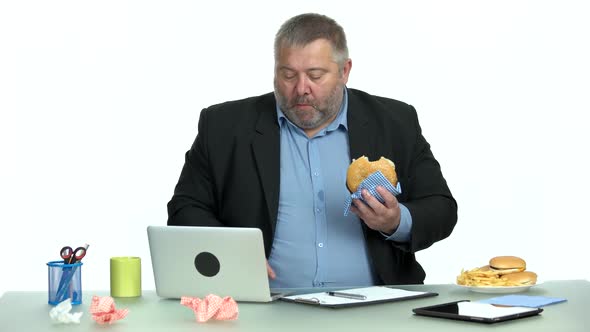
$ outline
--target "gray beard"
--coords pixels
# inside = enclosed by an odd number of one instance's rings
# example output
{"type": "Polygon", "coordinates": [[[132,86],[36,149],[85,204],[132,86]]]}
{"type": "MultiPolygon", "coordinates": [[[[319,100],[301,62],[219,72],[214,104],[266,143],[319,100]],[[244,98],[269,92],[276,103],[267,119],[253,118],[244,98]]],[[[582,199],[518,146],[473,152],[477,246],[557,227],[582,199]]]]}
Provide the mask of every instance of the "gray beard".
{"type": "Polygon", "coordinates": [[[339,86],[335,88],[326,100],[326,105],[324,108],[320,108],[321,106],[315,103],[310,103],[306,97],[298,97],[290,103],[286,99],[285,97],[280,94],[275,83],[275,97],[280,108],[284,115],[294,124],[303,129],[314,129],[323,125],[339,112],[343,96],[338,92],[343,90],[343,86],[339,86]],[[312,118],[305,121],[298,116],[298,114],[303,112],[293,106],[299,103],[303,103],[310,104],[314,109],[312,118]]]}

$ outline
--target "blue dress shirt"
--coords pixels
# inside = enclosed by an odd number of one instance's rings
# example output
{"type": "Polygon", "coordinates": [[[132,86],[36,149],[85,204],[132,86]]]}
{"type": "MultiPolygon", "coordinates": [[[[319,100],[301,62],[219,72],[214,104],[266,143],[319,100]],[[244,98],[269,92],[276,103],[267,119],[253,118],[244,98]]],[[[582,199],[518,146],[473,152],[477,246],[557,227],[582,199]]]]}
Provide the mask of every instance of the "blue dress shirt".
{"type": "MultiPolygon", "coordinates": [[[[362,227],[362,222],[355,214],[343,215],[345,200],[350,194],[346,186],[346,172],[351,160],[348,148],[347,110],[348,102],[345,88],[342,106],[335,120],[311,138],[307,137],[306,133],[286,118],[277,105],[277,111],[280,130],[280,190],[278,216],[269,263],[276,273],[276,279],[270,281],[271,288],[320,287],[345,287],[375,285],[375,277],[365,243],[362,227]]],[[[400,204],[402,212],[402,221],[395,233],[390,236],[383,234],[386,239],[401,242],[409,241],[411,226],[411,217],[408,210],[400,204]]]]}

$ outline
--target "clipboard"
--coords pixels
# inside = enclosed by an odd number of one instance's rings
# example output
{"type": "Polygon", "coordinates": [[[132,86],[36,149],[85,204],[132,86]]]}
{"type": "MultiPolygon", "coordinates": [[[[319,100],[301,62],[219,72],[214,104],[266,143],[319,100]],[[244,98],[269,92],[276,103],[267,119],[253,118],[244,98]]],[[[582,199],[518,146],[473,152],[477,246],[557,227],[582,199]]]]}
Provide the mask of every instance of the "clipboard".
{"type": "Polygon", "coordinates": [[[286,296],[281,298],[281,300],[292,302],[331,308],[338,308],[360,306],[391,302],[402,301],[420,298],[437,296],[438,293],[423,291],[411,291],[383,286],[370,286],[372,287],[345,289],[334,292],[320,292],[305,294],[286,296]],[[346,296],[348,294],[353,295],[352,297],[346,296]],[[335,295],[330,293],[339,293],[335,295]]]}

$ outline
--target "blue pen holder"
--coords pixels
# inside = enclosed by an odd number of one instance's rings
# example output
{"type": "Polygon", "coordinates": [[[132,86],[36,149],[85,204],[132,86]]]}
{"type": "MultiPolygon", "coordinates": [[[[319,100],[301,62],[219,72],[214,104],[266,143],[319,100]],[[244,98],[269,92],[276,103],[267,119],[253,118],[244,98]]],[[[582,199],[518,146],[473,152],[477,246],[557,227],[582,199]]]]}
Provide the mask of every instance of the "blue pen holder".
{"type": "Polygon", "coordinates": [[[83,262],[79,262],[72,264],[66,264],[62,261],[52,261],[47,263],[48,267],[48,303],[52,305],[56,305],[70,297],[72,305],[78,305],[82,303],[81,270],[83,262]]]}

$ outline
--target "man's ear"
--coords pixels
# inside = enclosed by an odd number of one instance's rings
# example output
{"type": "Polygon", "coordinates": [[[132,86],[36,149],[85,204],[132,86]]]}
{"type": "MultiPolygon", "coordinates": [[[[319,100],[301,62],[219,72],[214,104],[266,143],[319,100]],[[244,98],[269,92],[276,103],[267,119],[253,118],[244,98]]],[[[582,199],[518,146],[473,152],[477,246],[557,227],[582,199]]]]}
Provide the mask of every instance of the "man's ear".
{"type": "Polygon", "coordinates": [[[348,80],[349,76],[352,66],[352,61],[351,59],[347,59],[344,64],[343,68],[342,69],[342,79],[344,84],[346,84],[348,80]]]}

